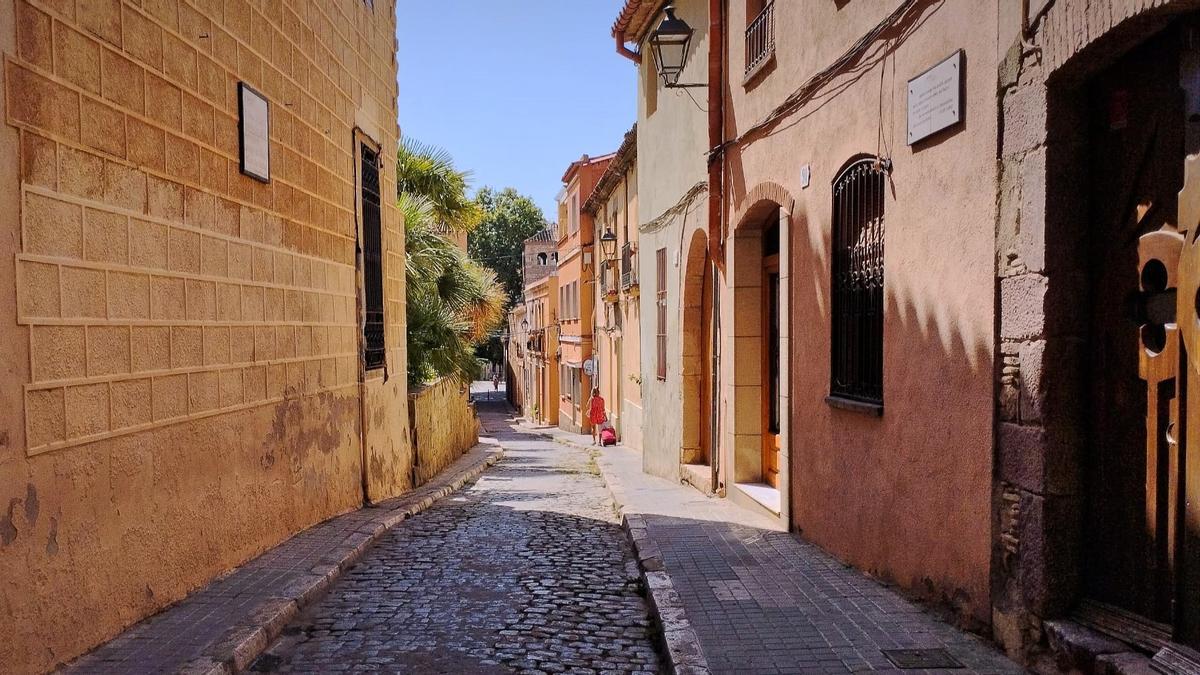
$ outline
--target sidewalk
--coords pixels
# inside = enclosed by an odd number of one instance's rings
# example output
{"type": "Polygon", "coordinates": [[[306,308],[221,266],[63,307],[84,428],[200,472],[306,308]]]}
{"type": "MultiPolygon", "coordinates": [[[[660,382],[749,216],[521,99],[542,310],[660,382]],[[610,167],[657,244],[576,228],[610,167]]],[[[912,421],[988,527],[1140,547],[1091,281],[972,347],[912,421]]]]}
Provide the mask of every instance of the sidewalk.
{"type": "MultiPolygon", "coordinates": [[[[622,514],[642,566],[644,578],[663,628],[668,652],[676,673],[842,673],[867,671],[904,672],[953,668],[965,673],[1019,673],[1024,672],[989,643],[938,620],[892,590],[849,567],[799,537],[779,530],[776,523],[723,499],[707,497],[691,488],[642,473],[640,452],[620,446],[596,449],[599,468],[622,514]]],[[[591,438],[557,430],[525,428],[565,443],[588,445],[591,438]]]]}
{"type": "Polygon", "coordinates": [[[301,532],[258,557],[195,592],[177,604],[137,624],[67,667],[66,673],[160,673],[217,674],[241,672],[268,646],[299,610],[317,600],[344,571],[353,565],[377,539],[397,524],[428,508],[432,503],[469,482],[502,457],[502,450],[496,444],[480,443],[427,484],[402,497],[338,516],[301,532]]]}

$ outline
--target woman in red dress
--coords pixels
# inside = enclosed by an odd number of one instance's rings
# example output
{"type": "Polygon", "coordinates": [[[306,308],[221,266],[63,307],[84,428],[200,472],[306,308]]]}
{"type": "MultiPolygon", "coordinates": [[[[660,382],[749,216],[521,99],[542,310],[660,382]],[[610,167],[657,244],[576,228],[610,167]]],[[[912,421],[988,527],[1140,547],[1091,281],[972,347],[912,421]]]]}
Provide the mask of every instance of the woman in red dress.
{"type": "Polygon", "coordinates": [[[598,387],[594,387],[587,403],[588,415],[588,419],[591,424],[591,430],[594,444],[599,446],[601,424],[607,420],[605,402],[601,395],[598,387]]]}

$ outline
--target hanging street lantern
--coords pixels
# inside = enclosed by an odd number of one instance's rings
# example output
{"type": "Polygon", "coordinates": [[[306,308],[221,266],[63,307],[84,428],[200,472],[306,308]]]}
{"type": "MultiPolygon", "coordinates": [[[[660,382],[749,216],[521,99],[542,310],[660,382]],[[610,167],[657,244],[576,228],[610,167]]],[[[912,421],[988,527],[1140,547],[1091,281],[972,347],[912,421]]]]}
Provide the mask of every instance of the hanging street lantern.
{"type": "Polygon", "coordinates": [[[657,74],[661,77],[666,87],[685,86],[690,85],[678,85],[678,81],[686,64],[688,49],[694,30],[684,21],[675,16],[675,7],[669,3],[664,9],[665,17],[650,37],[650,44],[653,50],[657,74]]]}
{"type": "Polygon", "coordinates": [[[609,226],[600,238],[601,248],[604,259],[609,262],[614,262],[616,259],[616,253],[617,237],[609,226]]]}

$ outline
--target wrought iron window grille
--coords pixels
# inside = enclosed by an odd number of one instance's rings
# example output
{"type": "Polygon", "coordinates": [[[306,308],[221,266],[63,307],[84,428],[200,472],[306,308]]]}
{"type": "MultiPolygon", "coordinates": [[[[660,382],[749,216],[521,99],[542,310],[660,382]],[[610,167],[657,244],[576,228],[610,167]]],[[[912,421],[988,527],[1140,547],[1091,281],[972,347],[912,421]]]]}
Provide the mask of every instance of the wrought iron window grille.
{"type": "Polygon", "coordinates": [[[383,264],[379,157],[376,151],[364,144],[361,148],[361,198],[362,206],[364,297],[364,362],[368,370],[384,367],[386,358],[383,286],[383,264]]]}
{"type": "Polygon", "coordinates": [[[880,406],[883,401],[883,354],[884,270],[884,211],[887,173],[890,165],[871,156],[856,161],[844,169],[833,183],[833,255],[831,275],[831,396],[880,406]]]}
{"type": "Polygon", "coordinates": [[[773,1],[767,2],[756,18],[751,21],[745,32],[745,75],[749,75],[767,61],[774,52],[775,44],[775,32],[774,5],[773,1]]]}
{"type": "Polygon", "coordinates": [[[621,286],[622,290],[627,290],[638,285],[638,259],[636,247],[632,243],[626,242],[622,248],[620,261],[621,269],[621,286]]]}

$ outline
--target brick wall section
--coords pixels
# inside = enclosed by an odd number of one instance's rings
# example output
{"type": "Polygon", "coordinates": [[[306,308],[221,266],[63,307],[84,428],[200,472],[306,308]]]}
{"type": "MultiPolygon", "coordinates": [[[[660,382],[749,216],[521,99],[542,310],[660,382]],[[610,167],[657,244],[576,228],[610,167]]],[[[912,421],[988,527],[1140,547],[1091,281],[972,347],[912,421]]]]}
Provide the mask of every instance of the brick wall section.
{"type": "MultiPolygon", "coordinates": [[[[4,54],[4,119],[19,151],[19,202],[0,221],[21,242],[16,253],[16,317],[8,331],[27,347],[27,376],[1,384],[20,387],[24,428],[8,430],[12,453],[0,481],[4,498],[37,488],[46,514],[75,499],[88,504],[95,518],[121,521],[75,543],[70,563],[51,555],[44,539],[49,523],[35,512],[14,526],[16,539],[42,537],[27,564],[44,568],[37,604],[24,597],[30,588],[6,586],[1,603],[13,624],[0,659],[36,670],[61,662],[302,527],[361,502],[360,375],[356,256],[356,127],[381,145],[388,359],[391,376],[377,413],[391,412],[403,429],[404,383],[403,228],[393,201],[396,129],[395,20],[392,2],[293,0],[0,0],[13,5],[15,48],[4,54]],[[239,173],[238,81],[262,91],[270,102],[272,181],[266,185],[239,173]],[[120,463],[134,473],[151,470],[126,454],[138,444],[151,448],[156,463],[142,493],[105,492],[103,500],[79,493],[86,484],[62,479],[64,465],[120,463]],[[141,569],[118,544],[136,531],[146,544],[164,546],[166,558],[194,561],[182,570],[141,569]],[[196,429],[232,428],[237,442],[230,465],[213,464],[196,429]],[[237,529],[247,519],[228,510],[258,512],[260,521],[237,529]],[[148,596],[123,608],[116,599],[131,592],[148,596]],[[77,575],[104,580],[72,588],[77,575]],[[184,475],[197,485],[171,492],[184,475]]],[[[403,490],[409,478],[378,474],[379,495],[403,490]]],[[[82,536],[86,523],[63,512],[53,527],[82,536]]],[[[8,569],[21,543],[0,551],[0,568],[8,569]]],[[[397,432],[393,448],[407,444],[407,432],[397,432]]]]}

